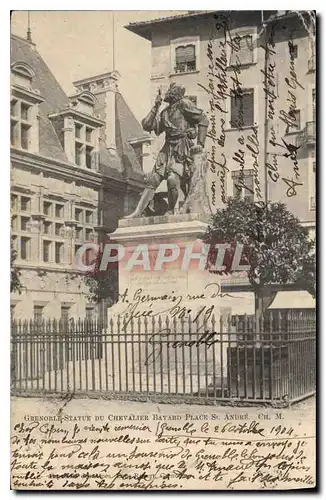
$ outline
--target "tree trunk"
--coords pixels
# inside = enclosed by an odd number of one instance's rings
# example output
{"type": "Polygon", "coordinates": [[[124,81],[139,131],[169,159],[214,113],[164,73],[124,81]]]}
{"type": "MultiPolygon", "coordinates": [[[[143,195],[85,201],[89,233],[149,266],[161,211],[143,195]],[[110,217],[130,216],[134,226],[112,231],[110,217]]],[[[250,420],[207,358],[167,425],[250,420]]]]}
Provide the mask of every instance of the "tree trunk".
{"type": "Polygon", "coordinates": [[[261,319],[263,314],[263,303],[264,293],[263,288],[257,288],[254,293],[255,293],[255,329],[256,333],[260,332],[261,319]]]}
{"type": "Polygon", "coordinates": [[[256,328],[256,332],[259,332],[263,323],[262,319],[266,309],[268,308],[276,296],[277,290],[272,290],[271,286],[266,285],[259,287],[255,288],[254,292],[255,296],[255,312],[256,328]]]}

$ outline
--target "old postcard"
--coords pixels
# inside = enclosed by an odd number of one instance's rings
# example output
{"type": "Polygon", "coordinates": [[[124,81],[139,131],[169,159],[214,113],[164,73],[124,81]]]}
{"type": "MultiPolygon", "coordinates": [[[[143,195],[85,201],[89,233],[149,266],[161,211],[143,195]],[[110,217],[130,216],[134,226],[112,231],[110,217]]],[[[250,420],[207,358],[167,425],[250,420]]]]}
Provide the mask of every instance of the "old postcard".
{"type": "Polygon", "coordinates": [[[11,488],[15,490],[270,490],[309,489],[316,487],[316,429],[315,418],[316,372],[315,258],[316,164],[316,13],[312,11],[252,11],[14,11],[11,28],[11,413],[11,488]]]}

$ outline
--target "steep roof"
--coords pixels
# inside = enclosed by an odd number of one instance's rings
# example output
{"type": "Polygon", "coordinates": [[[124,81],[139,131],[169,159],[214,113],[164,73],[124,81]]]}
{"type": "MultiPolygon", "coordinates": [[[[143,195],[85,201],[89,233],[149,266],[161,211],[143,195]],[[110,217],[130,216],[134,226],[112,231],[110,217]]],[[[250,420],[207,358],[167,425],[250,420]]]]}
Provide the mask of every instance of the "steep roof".
{"type": "MultiPolygon", "coordinates": [[[[69,106],[69,99],[52,73],[36,49],[35,44],[15,35],[11,35],[11,63],[22,61],[33,67],[35,74],[32,80],[32,88],[39,91],[44,100],[39,106],[39,152],[46,157],[55,158],[67,162],[68,160],[54,126],[48,115],[57,112],[69,106]]],[[[105,142],[101,143],[99,154],[100,171],[107,176],[115,176],[117,172],[121,174],[125,170],[141,173],[141,168],[133,149],[129,144],[130,140],[143,139],[150,136],[142,128],[125,101],[121,94],[116,92],[116,139],[118,155],[112,155],[107,151],[105,142]]]]}
{"type": "Polygon", "coordinates": [[[121,94],[117,92],[115,98],[115,119],[116,141],[116,145],[119,155],[123,158],[123,162],[130,174],[133,171],[138,173],[142,172],[141,168],[134,150],[129,141],[146,139],[150,140],[150,136],[142,128],[131,111],[121,94]]]}
{"type": "Polygon", "coordinates": [[[32,81],[32,89],[39,90],[45,101],[40,104],[40,128],[39,149],[41,154],[66,161],[67,159],[53,125],[51,121],[48,117],[49,114],[68,106],[69,102],[68,98],[42,58],[36,50],[35,45],[20,37],[13,35],[11,37],[11,62],[23,61],[30,65],[35,72],[35,76],[32,81]]]}
{"type": "Polygon", "coordinates": [[[120,93],[116,93],[116,127],[119,127],[121,131],[123,141],[134,141],[139,139],[143,139],[150,138],[149,134],[146,132],[144,130],[134,115],[123,97],[120,93]]]}

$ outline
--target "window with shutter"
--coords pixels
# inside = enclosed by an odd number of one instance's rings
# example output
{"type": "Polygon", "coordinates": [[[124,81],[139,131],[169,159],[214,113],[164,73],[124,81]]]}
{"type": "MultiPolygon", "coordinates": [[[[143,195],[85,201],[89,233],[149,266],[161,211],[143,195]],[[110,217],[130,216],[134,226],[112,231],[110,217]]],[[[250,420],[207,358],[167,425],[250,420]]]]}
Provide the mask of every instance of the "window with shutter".
{"type": "Polygon", "coordinates": [[[43,318],[43,314],[44,306],[34,305],[34,320],[35,326],[39,326],[42,324],[43,318]]]}
{"type": "Polygon", "coordinates": [[[232,172],[233,190],[233,194],[234,198],[245,199],[254,202],[254,180],[253,171],[248,169],[241,171],[236,171],[232,172]]]}
{"type": "Polygon", "coordinates": [[[61,308],[61,316],[60,318],[63,324],[66,326],[68,325],[70,312],[70,307],[65,305],[62,305],[61,308]]]}
{"type": "Polygon", "coordinates": [[[242,64],[240,65],[252,64],[254,61],[254,50],[253,35],[247,34],[239,37],[237,34],[237,38],[239,39],[239,45],[237,46],[237,50],[232,49],[230,60],[230,65],[237,65],[242,64]]]}
{"type": "Polygon", "coordinates": [[[250,126],[254,125],[254,93],[253,89],[243,91],[242,95],[237,95],[235,94],[231,95],[231,117],[230,124],[232,128],[236,128],[240,129],[245,126],[250,126]]]}
{"type": "Polygon", "coordinates": [[[181,46],[177,47],[175,51],[175,72],[178,73],[188,72],[192,71],[196,71],[196,56],[195,45],[191,44],[192,45],[181,46]]]}

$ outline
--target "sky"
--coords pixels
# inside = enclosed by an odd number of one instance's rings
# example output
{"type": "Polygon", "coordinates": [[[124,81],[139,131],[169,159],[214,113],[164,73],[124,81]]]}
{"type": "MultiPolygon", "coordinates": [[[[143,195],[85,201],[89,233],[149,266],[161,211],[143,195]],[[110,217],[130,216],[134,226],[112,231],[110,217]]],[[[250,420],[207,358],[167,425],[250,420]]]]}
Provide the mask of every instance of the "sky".
{"type": "MultiPolygon", "coordinates": [[[[72,81],[113,70],[112,31],[112,11],[30,11],[30,18],[32,37],[37,49],[64,90],[69,95],[73,94],[75,90],[72,81]]],[[[123,26],[129,23],[162,17],[179,13],[183,11],[115,11],[114,17],[115,33],[115,68],[121,75],[119,86],[121,92],[137,118],[140,120],[148,113],[150,105],[151,44],[152,43],[126,30],[123,26]]],[[[15,34],[26,38],[28,11],[14,11],[11,20],[11,31],[15,34]]]]}

